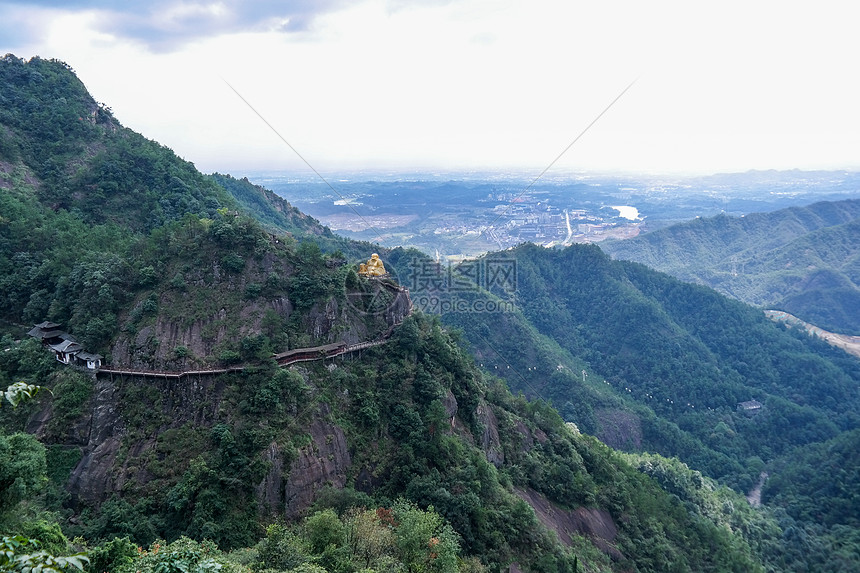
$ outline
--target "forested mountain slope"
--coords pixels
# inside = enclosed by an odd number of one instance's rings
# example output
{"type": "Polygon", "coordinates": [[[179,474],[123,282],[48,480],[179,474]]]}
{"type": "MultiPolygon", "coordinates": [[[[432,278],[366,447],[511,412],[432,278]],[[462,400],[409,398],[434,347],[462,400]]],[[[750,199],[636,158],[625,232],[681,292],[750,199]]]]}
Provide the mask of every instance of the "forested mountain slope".
{"type": "Polygon", "coordinates": [[[606,242],[601,246],[615,258],[639,262],[687,281],[708,285],[723,293],[754,305],[784,310],[823,328],[848,334],[860,334],[860,199],[834,202],[820,202],[801,208],[790,208],[768,213],[755,213],[741,217],[719,216],[682,223],[628,240],[606,242]]]}
{"type": "Polygon", "coordinates": [[[343,295],[344,268],[333,282],[315,278],[320,266],[343,264],[346,253],[369,250],[369,246],[341,239],[270,192],[226,175],[206,176],[162,146],[122,127],[106,107],[95,102],[65,63],[35,59],[25,62],[9,55],[0,62],[3,104],[0,108],[0,190],[0,317],[30,325],[49,319],[64,326],[91,351],[103,353],[108,364],[165,369],[190,366],[208,359],[307,345],[313,338],[329,343],[337,337],[358,338],[391,325],[363,325],[351,335],[342,333],[362,320],[324,306],[329,294],[343,295]],[[273,329],[287,330],[292,319],[292,333],[273,340],[273,329]],[[262,351],[258,348],[261,335],[271,340],[262,351]],[[324,258],[320,248],[335,254],[324,258]],[[264,225],[279,235],[264,233],[264,225]],[[261,222],[247,216],[252,210],[261,222]],[[318,322],[315,331],[307,322],[318,322]]]}
{"type": "MultiPolygon", "coordinates": [[[[391,258],[400,257],[400,272],[415,286],[433,287],[444,322],[461,328],[481,366],[503,377],[514,391],[551,400],[564,418],[615,447],[631,451],[654,451],[680,459],[742,492],[752,489],[763,471],[777,472],[792,460],[797,447],[807,445],[820,455],[826,455],[822,444],[858,427],[860,361],[816,339],[770,322],[761,311],[704,287],[683,282],[639,264],[612,260],[595,245],[575,245],[563,250],[548,250],[530,244],[474,262],[459,278],[455,267],[448,279],[442,270],[437,285],[428,279],[427,265],[415,264],[416,254],[394,251],[391,258]],[[500,267],[516,269],[514,308],[503,306],[512,293],[462,289],[478,267],[481,272],[500,267]]],[[[807,514],[795,514],[801,521],[795,525],[808,542],[853,546],[853,529],[820,530],[807,514]]],[[[851,490],[835,489],[836,503],[853,504],[851,490]]],[[[846,472],[856,471],[856,459],[847,460],[846,472]]],[[[411,293],[417,301],[428,294],[420,288],[411,293]]],[[[770,497],[778,504],[790,497],[770,497]]],[[[800,465],[813,473],[817,468],[800,465]]]]}
{"type": "Polygon", "coordinates": [[[773,324],[759,310],[723,296],[706,287],[688,284],[638,264],[612,260],[596,246],[575,245],[563,250],[547,250],[530,244],[486,257],[487,262],[516,262],[516,307],[508,312],[445,312],[444,321],[460,326],[488,367],[503,374],[514,389],[551,398],[565,418],[618,447],[642,448],[681,457],[693,466],[744,490],[755,482],[763,462],[802,444],[825,440],[858,425],[860,361],[807,336],[773,324]],[[765,406],[753,417],[738,410],[741,403],[754,400],[765,406]],[[618,423],[628,424],[627,431],[618,431],[618,423]],[[582,369],[590,376],[583,382],[582,369]]]}
{"type": "MultiPolygon", "coordinates": [[[[341,240],[260,188],[225,175],[204,176],[169,150],[122,127],[106,107],[95,103],[68,66],[53,60],[0,59],[1,98],[0,264],[3,328],[0,387],[22,382],[51,390],[24,404],[0,409],[0,533],[38,538],[51,553],[71,551],[70,539],[91,553],[90,571],[399,571],[498,571],[513,563],[528,571],[774,571],[789,552],[780,543],[781,524],[744,506],[741,498],[672,460],[625,458],[568,425],[548,405],[515,397],[496,379],[483,373],[447,330],[419,312],[407,318],[380,283],[358,277],[346,258],[368,246],[341,240]],[[140,374],[86,373],[60,365],[43,346],[23,334],[35,321],[58,321],[92,351],[101,351],[107,364],[136,369],[140,374]],[[336,360],[315,360],[280,369],[271,358],[272,352],[338,340],[378,340],[391,331],[388,343],[336,360]],[[157,373],[198,370],[178,380],[157,373]],[[243,369],[221,374],[205,371],[231,365],[243,369]],[[225,556],[204,539],[234,552],[225,556]]],[[[3,539],[4,558],[31,547],[25,542],[3,539]]]]}
{"type": "MultiPolygon", "coordinates": [[[[62,372],[48,375],[57,396],[47,420],[39,403],[15,414],[48,443],[49,467],[56,476],[72,469],[67,494],[55,490],[53,499],[65,500],[69,535],[82,535],[96,543],[127,535],[139,543],[182,535],[213,540],[224,549],[253,545],[261,535],[260,518],[299,518],[316,498],[318,511],[355,505],[388,507],[400,497],[432,509],[451,523],[462,556],[474,556],[493,568],[515,561],[531,571],[572,571],[573,553],[588,571],[661,571],[677,567],[686,570],[756,571],[761,567],[749,544],[779,541],[776,524],[743,508],[743,500],[700,479],[685,486],[701,506],[693,511],[664,491],[643,472],[595,440],[568,428],[549,406],[514,398],[493,379],[485,379],[435,321],[416,315],[400,327],[389,345],[364,353],[359,359],[315,364],[280,371],[271,367],[186,385],[134,379],[74,379],[62,372]],[[713,514],[708,506],[730,499],[739,509],[731,514],[713,514]],[[767,532],[744,541],[739,529],[754,521],[767,532]],[[102,444],[116,441],[123,446],[114,456],[99,456],[102,444]],[[526,501],[540,510],[540,521],[526,501]]],[[[34,352],[26,346],[3,358],[4,371],[26,374],[28,365],[17,360],[34,352]]],[[[682,467],[658,464],[664,477],[678,473],[679,484],[690,478],[682,467]]]]}
{"type": "Polygon", "coordinates": [[[238,179],[226,174],[214,173],[208,177],[228,192],[241,208],[265,227],[276,231],[285,232],[299,239],[309,239],[325,252],[339,251],[350,258],[360,258],[365,256],[369,249],[378,248],[368,243],[352,240],[333,234],[329,228],[322,225],[315,219],[300,211],[274,192],[252,183],[246,178],[238,179]]]}

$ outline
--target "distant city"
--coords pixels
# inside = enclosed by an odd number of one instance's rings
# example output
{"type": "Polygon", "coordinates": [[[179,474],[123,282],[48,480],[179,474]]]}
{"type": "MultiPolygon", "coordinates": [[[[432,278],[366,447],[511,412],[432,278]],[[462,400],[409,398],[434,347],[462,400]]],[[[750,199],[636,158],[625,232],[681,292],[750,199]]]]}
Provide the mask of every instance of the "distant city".
{"type": "Polygon", "coordinates": [[[428,174],[352,173],[327,176],[325,182],[312,174],[260,173],[249,176],[252,181],[271,189],[339,234],[379,243],[386,247],[414,247],[440,259],[454,260],[478,256],[489,251],[501,250],[526,242],[552,247],[632,237],[679,221],[725,213],[736,216],[811,203],[817,200],[838,200],[860,194],[860,176],[853,172],[754,171],[693,178],[578,174],[548,176],[534,183],[524,175],[476,173],[428,174]]]}

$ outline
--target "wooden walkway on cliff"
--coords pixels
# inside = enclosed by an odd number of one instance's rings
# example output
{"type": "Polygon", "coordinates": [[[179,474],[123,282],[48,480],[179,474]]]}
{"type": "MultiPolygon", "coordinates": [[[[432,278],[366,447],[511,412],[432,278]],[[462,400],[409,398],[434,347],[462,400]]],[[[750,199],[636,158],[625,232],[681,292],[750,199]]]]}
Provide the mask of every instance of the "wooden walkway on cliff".
{"type": "MultiPolygon", "coordinates": [[[[348,345],[342,342],[321,346],[295,349],[282,353],[273,356],[279,367],[284,367],[301,362],[323,360],[382,345],[389,341],[387,336],[383,339],[348,345]]],[[[181,371],[164,371],[111,368],[101,368],[96,371],[96,375],[125,376],[179,380],[187,377],[224,374],[242,372],[248,367],[243,365],[223,368],[181,371]]]]}
{"type": "MultiPolygon", "coordinates": [[[[380,339],[348,345],[343,341],[331,344],[313,347],[293,349],[272,356],[280,368],[301,362],[322,360],[347,354],[382,345],[388,342],[390,337],[394,330],[402,321],[402,318],[389,327],[380,339]]],[[[180,371],[169,371],[139,370],[116,368],[100,368],[95,371],[96,375],[125,376],[179,380],[183,378],[197,376],[226,374],[244,371],[248,366],[235,366],[218,369],[211,369],[180,371]]],[[[399,294],[406,294],[408,302],[406,316],[411,315],[413,308],[408,289],[385,281],[379,281],[382,286],[399,294]]]]}

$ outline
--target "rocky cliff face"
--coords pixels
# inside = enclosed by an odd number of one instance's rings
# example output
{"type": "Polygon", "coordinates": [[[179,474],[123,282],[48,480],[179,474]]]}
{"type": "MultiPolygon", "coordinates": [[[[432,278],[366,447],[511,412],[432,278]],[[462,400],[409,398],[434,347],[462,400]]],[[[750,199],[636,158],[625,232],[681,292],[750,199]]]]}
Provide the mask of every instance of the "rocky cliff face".
{"type": "MultiPolygon", "coordinates": [[[[69,432],[64,445],[79,447],[83,456],[72,472],[67,486],[74,505],[97,505],[111,498],[113,494],[133,489],[147,490],[150,483],[172,482],[187,469],[190,460],[203,452],[200,440],[186,440],[192,449],[176,452],[175,436],[195,433],[205,437],[215,424],[230,420],[234,415],[237,400],[256,393],[257,387],[235,388],[243,383],[218,374],[189,375],[179,379],[154,376],[121,376],[101,371],[95,379],[93,393],[85,414],[69,432]]],[[[269,470],[255,488],[258,504],[263,513],[291,518],[301,515],[313,502],[317,491],[325,485],[344,487],[352,461],[344,432],[334,421],[329,406],[322,401],[303,425],[303,431],[310,441],[297,449],[291,444],[274,441],[260,454],[269,470]]],[[[302,314],[306,325],[322,340],[342,340],[350,344],[378,339],[395,327],[412,310],[407,291],[375,285],[387,300],[384,310],[363,317],[357,308],[333,297],[302,314]]],[[[114,346],[117,357],[129,366],[176,365],[165,349],[183,345],[195,354],[205,354],[215,342],[229,335],[227,327],[211,341],[203,341],[199,335],[212,322],[223,322],[227,317],[220,313],[208,323],[196,321],[185,327],[162,318],[139,332],[135,339],[124,338],[114,346]],[[137,357],[135,350],[147,335],[159,339],[151,358],[144,360],[137,357]]],[[[54,414],[49,405],[32,419],[29,430],[37,434],[44,433],[54,414]]],[[[268,302],[268,309],[288,317],[295,310],[288,298],[268,302]]],[[[446,397],[446,411],[453,419],[458,408],[451,392],[446,397]]],[[[242,310],[247,316],[260,315],[261,305],[248,305],[242,310]]],[[[244,321],[243,333],[260,327],[260,320],[244,321]]],[[[296,369],[299,378],[308,379],[305,371],[296,369]]],[[[296,411],[304,409],[297,402],[296,411]]]]}
{"type": "MultiPolygon", "coordinates": [[[[500,440],[498,428],[498,421],[492,408],[489,404],[481,403],[478,408],[476,417],[484,429],[481,439],[481,447],[485,453],[489,461],[498,467],[504,464],[504,452],[500,440]]],[[[530,432],[526,429],[524,436],[530,436],[530,432]]]]}
{"type": "MultiPolygon", "coordinates": [[[[79,446],[83,456],[72,472],[67,487],[74,505],[100,503],[129,484],[145,484],[157,477],[141,460],[150,457],[163,457],[164,453],[157,451],[158,436],[168,430],[191,424],[207,428],[213,424],[224,395],[224,385],[214,376],[203,376],[188,380],[181,384],[171,380],[101,375],[97,378],[87,414],[76,425],[85,429],[75,443],[64,444],[79,446]],[[131,418],[130,408],[144,415],[131,418]]],[[[47,415],[36,417],[42,420],[40,426],[32,429],[37,433],[50,422],[50,410],[47,415]]]]}
{"type": "MultiPolygon", "coordinates": [[[[180,475],[195,451],[182,451],[181,462],[169,468],[164,467],[174,461],[162,438],[171,431],[176,432],[191,427],[209,431],[225,407],[225,385],[218,375],[209,375],[189,378],[180,383],[172,380],[101,375],[96,382],[88,413],[80,420],[81,434],[73,445],[81,449],[82,457],[72,472],[67,486],[73,506],[100,504],[121,491],[142,488],[164,477],[166,472],[180,475]],[[143,417],[130,418],[129,409],[147,411],[143,417]],[[128,400],[141,400],[136,406],[128,406],[128,400]]],[[[270,469],[255,489],[258,503],[264,513],[292,518],[301,515],[314,501],[316,492],[326,485],[344,487],[351,459],[344,431],[331,421],[328,406],[322,404],[305,429],[310,442],[295,452],[274,441],[261,455],[270,469]]],[[[52,420],[49,406],[33,418],[30,429],[38,434],[52,420]]]]}
{"type": "Polygon", "coordinates": [[[261,333],[262,318],[268,310],[274,312],[276,317],[284,321],[289,320],[294,308],[292,302],[285,296],[269,301],[251,303],[232,313],[223,307],[209,317],[195,320],[190,323],[165,316],[158,316],[154,323],[143,327],[133,334],[121,335],[111,349],[111,366],[145,370],[178,371],[211,365],[215,361],[214,352],[240,337],[257,335],[261,333]],[[185,348],[188,354],[178,357],[176,348],[185,348]]]}
{"type": "MultiPolygon", "coordinates": [[[[285,325],[292,322],[298,326],[297,330],[309,334],[317,345],[341,341],[352,344],[383,338],[412,311],[412,304],[408,291],[392,284],[370,280],[362,292],[352,292],[344,286],[340,292],[316,303],[296,316],[297,303],[287,295],[249,300],[237,294],[259,285],[255,280],[272,272],[273,263],[250,264],[246,275],[224,279],[221,288],[206,287],[206,281],[201,277],[197,289],[207,289],[206,294],[194,296],[202,301],[189,301],[188,293],[169,291],[161,292],[158,307],[168,309],[143,326],[135,326],[131,317],[123,332],[111,347],[109,366],[144,370],[177,371],[211,367],[218,362],[218,353],[226,349],[238,349],[242,338],[260,335],[266,330],[264,323],[285,325]],[[190,317],[180,309],[195,305],[197,318],[190,317]]],[[[142,299],[137,308],[141,308],[147,303],[142,299]]]]}
{"type": "Polygon", "coordinates": [[[555,532],[561,542],[570,547],[574,545],[574,537],[578,535],[589,538],[595,546],[608,555],[614,560],[619,561],[625,557],[614,544],[618,535],[618,528],[608,511],[601,509],[580,507],[572,510],[559,507],[537,491],[530,488],[514,488],[515,493],[532,507],[541,523],[549,529],[555,532]]]}
{"type": "Polygon", "coordinates": [[[332,423],[316,418],[308,429],[311,439],[311,443],[299,451],[298,456],[289,467],[289,474],[284,485],[284,513],[288,519],[300,517],[313,502],[317,491],[327,485],[340,489],[346,485],[347,471],[352,464],[347,445],[346,437],[342,429],[332,423]]]}
{"type": "Polygon", "coordinates": [[[314,502],[317,491],[326,486],[341,488],[346,484],[347,472],[352,463],[345,435],[341,428],[323,418],[327,413],[325,407],[320,413],[321,417],[314,419],[307,430],[310,436],[310,443],[299,450],[294,460],[287,467],[286,462],[286,453],[278,443],[272,442],[263,454],[263,458],[270,468],[263,480],[256,487],[257,499],[262,512],[270,515],[291,518],[299,517],[314,502]]]}

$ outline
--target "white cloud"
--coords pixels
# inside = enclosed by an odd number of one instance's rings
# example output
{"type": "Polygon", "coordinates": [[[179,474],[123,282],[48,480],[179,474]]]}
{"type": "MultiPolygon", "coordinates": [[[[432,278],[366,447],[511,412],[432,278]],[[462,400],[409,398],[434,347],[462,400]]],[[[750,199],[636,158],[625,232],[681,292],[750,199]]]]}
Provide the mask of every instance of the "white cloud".
{"type": "MultiPolygon", "coordinates": [[[[0,3],[0,9],[13,14],[29,14],[31,22],[42,20],[47,12],[61,12],[67,14],[91,13],[97,15],[92,30],[132,40],[152,51],[173,52],[194,41],[212,36],[250,31],[273,30],[281,32],[297,32],[306,30],[316,18],[344,5],[346,0],[286,0],[275,2],[268,0],[127,0],[120,2],[105,0],[40,0],[25,3],[13,0],[0,3]]],[[[16,34],[13,20],[5,20],[0,23],[0,35],[16,34]]]]}
{"type": "MultiPolygon", "coordinates": [[[[856,108],[860,88],[852,72],[858,41],[840,4],[728,3],[706,6],[684,2],[458,1],[289,3],[292,13],[270,9],[266,3],[221,2],[162,2],[158,13],[140,2],[123,14],[104,9],[106,3],[82,2],[72,8],[31,8],[45,24],[32,40],[8,38],[18,56],[56,57],[70,63],[99,100],[111,105],[120,121],[169,146],[205,170],[234,171],[300,167],[300,160],[220,81],[223,76],[316,167],[327,170],[358,167],[516,167],[540,172],[634,77],[640,80],[559,162],[558,169],[610,169],[664,171],[708,171],[778,167],[860,167],[860,113],[856,108]],[[300,33],[284,33],[279,28],[285,22],[300,33]]],[[[27,23],[23,7],[0,4],[0,13],[27,23]]]]}

